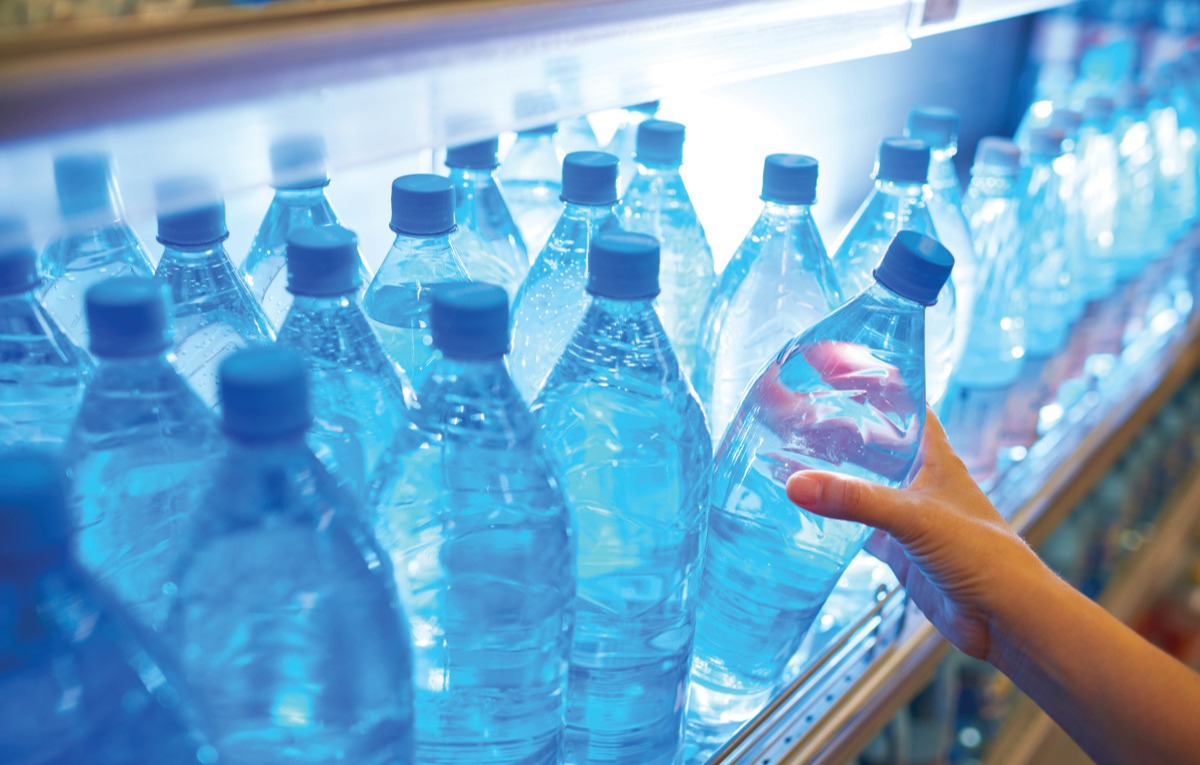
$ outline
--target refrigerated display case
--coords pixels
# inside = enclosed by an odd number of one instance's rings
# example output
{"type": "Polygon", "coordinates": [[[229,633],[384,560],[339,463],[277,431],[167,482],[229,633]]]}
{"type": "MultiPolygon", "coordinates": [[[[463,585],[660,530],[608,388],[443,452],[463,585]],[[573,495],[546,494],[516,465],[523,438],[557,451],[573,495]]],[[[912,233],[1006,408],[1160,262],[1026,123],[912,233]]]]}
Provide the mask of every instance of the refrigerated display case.
{"type": "MultiPolygon", "coordinates": [[[[1028,14],[1067,4],[1056,0],[709,0],[499,0],[296,2],[253,6],[154,2],[91,7],[91,16],[53,17],[28,0],[0,27],[0,207],[23,212],[40,242],[59,227],[51,169],[52,157],[67,150],[102,148],[116,156],[128,219],[152,242],[153,181],[164,176],[200,169],[219,183],[229,204],[231,254],[243,256],[270,196],[269,143],[280,134],[317,133],[328,145],[332,197],[374,268],[388,249],[387,184],[401,171],[432,170],[440,148],[589,113],[601,129],[621,105],[661,98],[664,115],[688,124],[687,180],[721,268],[755,215],[761,156],[774,151],[800,151],[822,160],[818,222],[831,242],[866,192],[877,139],[901,131],[906,109],[925,102],[955,106],[964,117],[960,144],[967,149],[986,133],[1010,134],[1034,90],[1023,75],[1033,35],[1028,14]]],[[[948,646],[892,581],[881,584],[874,601],[794,662],[789,683],[767,708],[710,756],[709,763],[835,763],[849,760],[927,682],[948,646]]],[[[1102,384],[1085,390],[1019,462],[1005,466],[988,489],[995,504],[1033,542],[1053,531],[1200,362],[1200,324],[1192,313],[1102,384]]],[[[1177,241],[1178,258],[1193,257],[1195,236],[1177,241]]]]}

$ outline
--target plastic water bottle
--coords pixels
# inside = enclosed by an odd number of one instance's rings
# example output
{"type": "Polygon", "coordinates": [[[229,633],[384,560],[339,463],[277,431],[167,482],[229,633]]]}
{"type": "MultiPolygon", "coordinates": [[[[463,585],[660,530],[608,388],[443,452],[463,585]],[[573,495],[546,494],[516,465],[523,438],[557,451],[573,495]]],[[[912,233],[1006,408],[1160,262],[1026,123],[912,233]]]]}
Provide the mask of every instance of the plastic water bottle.
{"type": "Polygon", "coordinates": [[[55,446],[64,441],[75,417],[92,365],[86,353],[73,343],[36,298],[42,280],[37,271],[36,256],[23,221],[0,217],[0,447],[39,444],[55,446]]]}
{"type": "Polygon", "coordinates": [[[616,158],[603,152],[579,152],[568,155],[563,166],[562,191],[565,207],[550,239],[533,264],[514,301],[512,315],[512,350],[509,361],[513,379],[522,396],[528,401],[533,400],[582,319],[590,301],[585,289],[587,276],[586,259],[591,239],[597,234],[620,229],[615,212],[618,165],[616,158]]]}
{"type": "Polygon", "coordinates": [[[981,140],[976,151],[971,180],[964,203],[981,266],[977,296],[964,353],[954,374],[956,384],[973,388],[1001,388],[1011,385],[1019,376],[1025,352],[1025,293],[1028,269],[1020,217],[1020,198],[1021,152],[1014,142],[1003,138],[989,137],[981,140]]]}
{"type": "Polygon", "coordinates": [[[69,551],[71,535],[62,465],[44,454],[24,451],[0,452],[0,591],[4,594],[0,641],[4,646],[4,661],[0,676],[0,752],[6,765],[127,765],[132,762],[171,765],[207,765],[221,761],[197,728],[197,717],[186,688],[138,637],[139,633],[116,606],[71,559],[69,551]]]}
{"type": "Polygon", "coordinates": [[[577,592],[567,711],[567,761],[575,764],[632,763],[669,765],[676,761],[682,734],[684,696],[694,631],[694,596],[704,538],[706,481],[711,462],[711,441],[700,404],[680,367],[653,303],[658,291],[659,244],[652,236],[624,232],[597,236],[590,246],[588,290],[593,302],[532,408],[548,450],[558,467],[579,539],[577,592]]]}
{"type": "Polygon", "coordinates": [[[427,318],[430,294],[438,284],[466,279],[465,268],[449,237],[455,230],[455,188],[446,177],[427,174],[414,174],[400,177],[393,182],[391,196],[391,229],[398,235],[364,296],[363,307],[391,358],[400,365],[414,385],[418,383],[434,353],[429,334],[427,318]]]}
{"type": "Polygon", "coordinates": [[[955,358],[960,356],[969,331],[978,280],[979,266],[976,250],[963,209],[963,193],[954,159],[957,153],[959,117],[955,110],[939,107],[924,107],[911,110],[907,116],[906,135],[930,144],[931,156],[928,179],[932,195],[929,199],[928,208],[939,240],[954,254],[955,264],[952,280],[956,297],[955,358]]]}
{"type": "Polygon", "coordinates": [[[1119,206],[1113,242],[1117,279],[1126,280],[1138,274],[1150,260],[1166,246],[1167,238],[1163,229],[1156,224],[1159,161],[1153,135],[1148,118],[1149,91],[1143,86],[1130,84],[1120,90],[1113,126],[1113,135],[1118,151],[1118,184],[1119,206]]]}
{"type": "Polygon", "coordinates": [[[715,273],[712,252],[680,174],[685,128],[682,124],[653,119],[643,122],[638,128],[636,157],[638,170],[618,209],[621,224],[626,230],[650,234],[660,241],[662,249],[660,280],[662,291],[657,302],[658,311],[685,374],[690,378],[695,366],[697,344],[703,310],[715,287],[715,273]]]}
{"type": "Polygon", "coordinates": [[[709,528],[698,598],[698,620],[688,705],[689,737],[701,741],[732,732],[771,700],[786,666],[845,567],[865,543],[871,529],[851,522],[823,518],[796,508],[786,497],[784,483],[793,472],[803,469],[831,469],[891,486],[903,485],[916,460],[925,418],[924,315],[949,277],[954,259],[937,241],[907,230],[897,235],[874,273],[878,282],[785,346],[754,381],[717,451],[709,491],[709,528]]]}
{"type": "Polygon", "coordinates": [[[618,189],[622,196],[632,180],[636,170],[635,156],[638,126],[643,122],[654,117],[661,103],[657,100],[624,106],[622,119],[610,140],[604,148],[605,151],[617,157],[620,164],[620,173],[618,183],[618,189]]]}
{"type": "Polygon", "coordinates": [[[356,292],[360,285],[358,238],[350,231],[337,225],[297,230],[291,234],[287,245],[288,289],[295,298],[279,332],[278,345],[294,348],[304,359],[312,381],[312,411],[315,421],[307,436],[309,445],[339,483],[357,497],[363,496],[368,480],[386,450],[393,445],[400,431],[411,427],[406,402],[413,397],[397,365],[388,357],[361,308],[356,292]]]}
{"type": "Polygon", "coordinates": [[[467,272],[473,280],[499,284],[513,297],[528,271],[530,263],[528,252],[495,176],[497,165],[498,139],[492,139],[447,149],[445,163],[456,192],[455,218],[458,228],[451,238],[462,259],[467,272]]]}
{"type": "Polygon", "coordinates": [[[1194,125],[1189,125],[1191,104],[1179,96],[1181,89],[1177,83],[1180,77],[1178,65],[1171,64],[1161,69],[1155,81],[1148,118],[1152,131],[1158,163],[1158,185],[1155,192],[1156,220],[1168,241],[1180,234],[1191,222],[1197,211],[1197,138],[1194,125]]]}
{"type": "Polygon", "coordinates": [[[1050,127],[1063,130],[1062,156],[1054,162],[1053,167],[1061,185],[1060,194],[1063,204],[1063,235],[1070,272],[1070,280],[1072,297],[1069,315],[1072,321],[1078,320],[1084,313],[1089,299],[1085,274],[1089,250],[1087,244],[1085,216],[1080,190],[1083,180],[1077,149],[1079,133],[1083,120],[1082,113],[1074,109],[1055,108],[1050,117],[1050,127]]]}
{"type": "Polygon", "coordinates": [[[176,363],[181,373],[211,408],[217,404],[216,375],[219,362],[232,352],[252,342],[270,342],[275,335],[261,307],[233,266],[222,243],[228,238],[224,203],[212,185],[202,178],[182,177],[161,182],[156,187],[158,210],[158,240],[165,248],[154,275],[169,287],[172,299],[176,340],[176,363]]]}
{"type": "Polygon", "coordinates": [[[150,276],[153,270],[144,246],[125,221],[111,156],[106,153],[57,156],[54,162],[54,173],[59,205],[64,221],[64,233],[50,242],[41,254],[39,270],[45,278],[41,296],[42,303],[78,347],[88,347],[86,323],[84,317],[84,295],[90,286],[111,277],[126,275],[150,276]]]}
{"type": "MultiPolygon", "coordinates": [[[[888,138],[881,141],[875,173],[875,186],[846,228],[832,257],[835,273],[844,296],[849,298],[873,285],[872,273],[894,236],[902,230],[910,230],[938,239],[938,233],[928,209],[932,194],[927,183],[931,155],[928,145],[916,139],[888,138]]],[[[957,361],[956,354],[962,343],[956,339],[957,306],[953,280],[946,282],[937,301],[928,312],[925,334],[926,392],[929,403],[936,408],[943,396],[957,361]]]]}
{"type": "Polygon", "coordinates": [[[203,512],[200,479],[210,473],[221,443],[212,413],[168,361],[172,340],[169,302],[162,284],[147,278],[125,277],[105,281],[89,290],[86,307],[93,353],[98,363],[65,448],[75,487],[73,503],[77,528],[77,557],[142,623],[160,629],[176,586],[171,574],[191,523],[203,512]]]}
{"type": "Polygon", "coordinates": [[[562,183],[564,153],[555,142],[556,124],[552,123],[518,132],[514,143],[507,153],[497,175],[503,185],[504,195],[529,253],[540,253],[546,244],[563,210],[562,183]]]}
{"type": "MultiPolygon", "coordinates": [[[[293,300],[287,288],[285,249],[288,236],[297,230],[315,226],[338,225],[339,220],[326,197],[325,188],[329,183],[323,139],[316,135],[296,135],[279,139],[270,146],[272,185],[276,191],[249,251],[239,270],[255,299],[260,302],[268,319],[276,329],[280,326],[293,300]]],[[[370,271],[358,253],[360,294],[370,280],[370,271]]]]}
{"type": "Polygon", "coordinates": [[[1110,128],[1114,107],[1111,97],[1095,96],[1087,99],[1084,111],[1084,121],[1079,131],[1075,149],[1078,162],[1079,181],[1076,188],[1085,241],[1085,266],[1079,271],[1086,300],[1102,298],[1111,292],[1117,280],[1117,255],[1113,247],[1119,204],[1119,152],[1110,128]]]}
{"type": "Polygon", "coordinates": [[[378,470],[368,505],[376,509],[375,534],[390,555],[409,606],[415,640],[417,728],[417,761],[424,765],[502,764],[551,765],[562,762],[564,709],[575,584],[571,523],[562,490],[555,480],[535,422],[508,375],[503,356],[508,346],[508,299],[499,286],[469,283],[438,288],[433,295],[430,317],[434,343],[441,355],[417,391],[423,405],[413,416],[428,442],[416,451],[391,450],[378,470]]]}
{"type": "Polygon", "coordinates": [[[803,155],[773,154],[765,159],[762,189],[763,211],[721,275],[720,284],[706,308],[698,348],[698,361],[694,382],[708,414],[714,442],[720,440],[747,387],[763,366],[785,343],[841,305],[844,299],[810,210],[816,200],[817,160],[803,155]]]}
{"type": "Polygon", "coordinates": [[[1030,128],[1028,136],[1028,150],[1025,156],[1027,167],[1021,199],[1020,216],[1028,273],[1025,318],[1026,338],[1025,342],[1026,356],[1031,359],[1045,359],[1059,353],[1066,345],[1067,335],[1075,317],[1072,255],[1066,237],[1067,216],[1062,163],[1064,134],[1055,127],[1030,128]]]}
{"type": "Polygon", "coordinates": [[[410,638],[388,560],[370,535],[361,506],[342,493],[303,441],[311,420],[304,362],[291,349],[261,347],[237,352],[222,363],[219,374],[227,452],[214,470],[195,481],[205,484],[205,511],[196,524],[177,571],[178,594],[171,611],[168,633],[186,678],[209,713],[217,746],[230,762],[412,764],[412,670],[410,638]]]}

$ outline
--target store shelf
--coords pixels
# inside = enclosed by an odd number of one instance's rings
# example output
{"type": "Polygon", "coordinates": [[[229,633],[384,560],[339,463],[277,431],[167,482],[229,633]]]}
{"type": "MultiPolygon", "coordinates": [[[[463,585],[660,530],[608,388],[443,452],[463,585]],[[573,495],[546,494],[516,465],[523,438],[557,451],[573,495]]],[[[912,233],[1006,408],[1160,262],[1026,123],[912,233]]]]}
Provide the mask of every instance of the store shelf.
{"type": "Polygon", "coordinates": [[[921,37],[1020,16],[1070,4],[1062,0],[922,0],[915,0],[912,37],[921,37]]]}
{"type": "MultiPolygon", "coordinates": [[[[1050,533],[1109,469],[1153,417],[1200,365],[1200,321],[1194,320],[1162,338],[1139,359],[1082,399],[1062,424],[1032,447],[1027,458],[1008,470],[988,494],[1016,529],[1035,544],[1050,533]]],[[[900,637],[876,648],[865,668],[815,719],[798,719],[788,711],[797,705],[787,697],[809,698],[816,686],[794,683],[776,702],[742,730],[734,741],[712,759],[708,765],[823,765],[839,765],[859,753],[885,724],[927,683],[950,646],[920,613],[910,605],[900,637]]],[[[1176,510],[1159,534],[1155,553],[1137,558],[1139,565],[1122,576],[1125,584],[1108,597],[1119,616],[1170,572],[1170,552],[1183,543],[1182,526],[1200,505],[1200,488],[1194,481],[1176,502],[1176,510]]],[[[1177,242],[1177,255],[1182,257],[1192,248],[1194,236],[1177,242]]]]}
{"type": "MultiPolygon", "coordinates": [[[[1126,623],[1130,622],[1149,601],[1166,589],[1185,563],[1195,535],[1200,529],[1200,464],[1196,464],[1168,501],[1157,522],[1152,538],[1114,572],[1112,583],[1101,595],[1098,603],[1126,623]]],[[[1039,756],[1057,728],[1054,722],[1027,697],[1023,696],[988,749],[984,765],[1016,765],[1051,761],[1039,756]]]]}

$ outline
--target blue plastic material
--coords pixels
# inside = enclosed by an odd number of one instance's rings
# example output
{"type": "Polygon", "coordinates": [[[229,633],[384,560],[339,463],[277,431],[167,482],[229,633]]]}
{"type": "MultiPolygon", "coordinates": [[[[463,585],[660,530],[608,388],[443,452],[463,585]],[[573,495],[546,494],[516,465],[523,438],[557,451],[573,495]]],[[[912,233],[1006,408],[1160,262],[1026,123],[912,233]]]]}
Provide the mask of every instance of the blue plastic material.
{"type": "Polygon", "coordinates": [[[481,141],[449,148],[446,153],[445,164],[447,168],[494,169],[499,166],[498,154],[499,148],[499,138],[492,138],[481,141]]]}
{"type": "Polygon", "coordinates": [[[878,282],[900,296],[924,306],[930,306],[936,303],[938,294],[950,276],[954,261],[949,251],[934,239],[911,231],[901,231],[894,239],[874,273],[878,282]]]}
{"type": "Polygon", "coordinates": [[[652,116],[657,112],[660,107],[660,101],[656,99],[626,106],[625,109],[629,111],[633,111],[652,116]]]}
{"type": "Polygon", "coordinates": [[[682,161],[685,136],[685,127],[680,123],[656,119],[647,119],[638,126],[635,158],[638,163],[674,166],[679,166],[682,161]]]}
{"type": "Polygon", "coordinates": [[[149,763],[204,765],[218,762],[218,754],[194,727],[198,719],[188,691],[177,682],[169,664],[159,661],[121,611],[73,563],[68,555],[70,521],[65,504],[67,490],[61,463],[42,452],[17,451],[0,453],[0,588],[5,594],[5,624],[0,634],[6,653],[4,672],[0,674],[0,732],[5,762],[14,765],[41,765],[149,763]],[[69,703],[63,703],[63,693],[69,688],[69,703]]]}
{"type": "MultiPolygon", "coordinates": [[[[416,388],[421,406],[412,417],[429,444],[419,449],[389,451],[378,470],[367,505],[375,509],[375,533],[392,560],[399,586],[410,594],[415,651],[416,703],[417,757],[421,765],[557,765],[563,761],[563,718],[575,577],[570,518],[562,491],[549,464],[531,414],[510,380],[502,355],[455,357],[447,352],[437,357],[416,388]]],[[[459,327],[493,317],[495,328],[479,327],[480,334],[499,339],[505,331],[503,291],[495,286],[437,286],[433,321],[436,329],[450,306],[459,327]]]]}
{"type": "Polygon", "coordinates": [[[973,174],[985,174],[1001,176],[1014,180],[1021,172],[1021,152],[1015,142],[1003,137],[990,136],[980,140],[977,146],[974,163],[972,169],[973,174]]]}
{"type": "MultiPolygon", "coordinates": [[[[880,286],[873,286],[784,346],[752,382],[717,451],[709,489],[710,517],[698,599],[697,627],[688,706],[689,738],[699,741],[730,735],[776,695],[784,670],[840,576],[868,538],[872,530],[853,522],[821,518],[791,504],[784,487],[791,473],[805,469],[831,470],[893,487],[903,485],[917,457],[925,421],[924,307],[880,286]]],[[[904,261],[915,260],[946,279],[949,257],[933,241],[902,235],[896,251],[904,261]]]]}
{"type": "Polygon", "coordinates": [[[1115,110],[1115,101],[1109,96],[1092,96],[1085,99],[1082,115],[1084,122],[1094,122],[1106,129],[1111,121],[1115,110]]]}
{"type": "Polygon", "coordinates": [[[42,281],[37,269],[37,254],[31,243],[27,227],[22,219],[5,217],[0,219],[0,296],[21,293],[39,285],[42,281]]]}
{"type": "Polygon", "coordinates": [[[932,147],[944,147],[956,142],[959,129],[959,115],[954,109],[930,106],[914,108],[908,114],[905,133],[908,137],[926,142],[932,147]]]}
{"type": "Polygon", "coordinates": [[[531,409],[541,425],[543,438],[558,467],[580,538],[577,567],[580,574],[567,709],[567,762],[608,764],[676,762],[682,731],[681,693],[685,684],[694,622],[694,594],[706,515],[704,489],[711,460],[711,442],[699,402],[683,374],[652,301],[657,245],[651,236],[624,233],[600,235],[593,240],[590,254],[592,286],[599,282],[618,288],[596,296],[531,409]]]}
{"type": "Polygon", "coordinates": [[[930,146],[923,141],[909,138],[887,138],[882,141],[879,148],[876,175],[876,180],[903,183],[923,183],[927,182],[930,159],[930,146]]]}
{"type": "Polygon", "coordinates": [[[455,205],[455,193],[452,185],[447,177],[431,174],[412,174],[396,178],[393,183],[391,201],[392,210],[390,227],[396,233],[414,236],[431,236],[449,234],[455,227],[454,211],[455,205]]]}
{"type": "Polygon", "coordinates": [[[1063,143],[1066,138],[1064,131],[1058,128],[1048,127],[1031,128],[1028,133],[1029,149],[1029,154],[1056,157],[1063,153],[1063,143]]]}
{"type": "Polygon", "coordinates": [[[171,347],[172,339],[170,312],[170,300],[165,286],[156,280],[139,277],[117,277],[100,283],[88,290],[86,303],[91,342],[90,351],[99,358],[131,358],[162,353],[171,347]]]}
{"type": "Polygon", "coordinates": [[[617,127],[604,150],[618,157],[620,166],[618,190],[622,195],[627,188],[635,173],[637,163],[634,158],[636,149],[638,129],[641,123],[654,117],[659,107],[659,101],[651,101],[625,107],[623,111],[623,119],[617,127]]]}
{"type": "Polygon", "coordinates": [[[588,254],[588,279],[587,290],[591,295],[621,300],[649,300],[659,295],[659,275],[660,249],[658,241],[652,236],[637,233],[615,232],[600,235],[591,242],[588,254]]]}
{"type": "Polygon", "coordinates": [[[1077,110],[1068,108],[1055,108],[1052,112],[1050,116],[1049,126],[1062,129],[1068,138],[1072,138],[1078,131],[1083,121],[1083,114],[1077,110]]]}
{"type": "Polygon", "coordinates": [[[228,436],[240,442],[265,442],[295,438],[304,433],[312,423],[306,370],[300,355],[289,349],[263,346],[236,352],[223,361],[219,370],[219,384],[223,429],[228,436]]]}
{"type": "Polygon", "coordinates": [[[222,399],[231,407],[225,413],[226,441],[221,459],[200,478],[206,513],[193,526],[176,572],[177,591],[166,632],[185,678],[208,708],[221,711],[212,720],[214,742],[228,762],[279,762],[320,765],[333,762],[412,765],[412,645],[388,560],[365,525],[363,506],[340,489],[305,444],[303,423],[308,422],[304,365],[292,350],[256,347],[233,355],[222,367],[222,399]]]}
{"type": "Polygon", "coordinates": [[[79,532],[77,548],[80,562],[108,587],[139,620],[154,630],[162,627],[173,588],[173,568],[185,540],[180,536],[202,509],[199,477],[209,474],[220,438],[212,413],[167,359],[171,334],[168,303],[162,285],[151,279],[125,278],[103,282],[88,292],[88,313],[98,365],[88,385],[66,447],[76,485],[74,503],[79,532]]]}
{"type": "Polygon", "coordinates": [[[552,134],[521,132],[506,154],[496,176],[503,185],[504,198],[519,229],[530,259],[534,258],[542,251],[563,209],[562,194],[562,159],[564,154],[552,134]]]}
{"type": "Polygon", "coordinates": [[[324,142],[320,135],[306,134],[281,137],[270,145],[270,162],[272,174],[272,186],[277,189],[304,189],[324,187],[330,181],[326,162],[326,150],[324,142]]]}
{"type": "Polygon", "coordinates": [[[507,203],[507,189],[502,192],[494,171],[495,146],[491,147],[493,162],[456,158],[462,165],[450,166],[451,159],[448,154],[449,177],[456,190],[455,216],[457,228],[451,239],[471,279],[501,285],[513,298],[529,269],[529,257],[526,244],[507,203]]]}
{"type": "Polygon", "coordinates": [[[491,284],[472,282],[440,285],[433,293],[430,312],[431,331],[434,346],[448,357],[462,359],[487,359],[502,356],[509,351],[508,314],[508,299],[503,289],[491,284]]]}
{"type": "Polygon", "coordinates": [[[816,192],[818,173],[818,163],[816,159],[805,155],[793,154],[771,154],[764,160],[761,200],[783,205],[813,205],[816,201],[816,192]]]}
{"type": "Polygon", "coordinates": [[[176,248],[191,248],[212,246],[226,240],[229,234],[226,226],[224,202],[214,186],[202,177],[181,177],[158,182],[155,186],[158,230],[157,240],[165,246],[176,248]]]}
{"type": "Polygon", "coordinates": [[[353,232],[338,225],[299,229],[289,236],[287,246],[288,290],[294,295],[323,296],[339,295],[354,292],[360,285],[358,238],[353,232]]]}
{"type": "Polygon", "coordinates": [[[619,168],[617,158],[605,152],[590,151],[568,153],[563,161],[562,190],[562,201],[571,204],[606,207],[614,205],[618,201],[617,182],[619,168]]]}
{"type": "Polygon", "coordinates": [[[54,160],[54,174],[60,210],[65,218],[87,218],[105,216],[111,221],[119,217],[119,206],[115,185],[112,156],[105,153],[61,155],[54,160]]]}

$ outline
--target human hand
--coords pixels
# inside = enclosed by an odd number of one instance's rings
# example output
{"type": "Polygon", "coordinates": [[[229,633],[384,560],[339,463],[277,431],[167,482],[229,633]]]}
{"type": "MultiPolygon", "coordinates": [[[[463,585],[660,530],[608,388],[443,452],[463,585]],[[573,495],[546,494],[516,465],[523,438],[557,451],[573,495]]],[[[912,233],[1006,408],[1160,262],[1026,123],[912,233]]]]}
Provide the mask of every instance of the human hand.
{"type": "Polygon", "coordinates": [[[953,451],[937,418],[928,410],[919,459],[920,469],[909,487],[897,490],[845,475],[821,471],[799,471],[788,478],[787,493],[791,501],[818,515],[863,523],[876,528],[866,548],[889,565],[914,602],[944,636],[967,655],[988,660],[996,659],[998,626],[1014,612],[1029,605],[1017,593],[1030,591],[1015,585],[1053,575],[1010,527],[969,475],[965,466],[953,451]]]}

